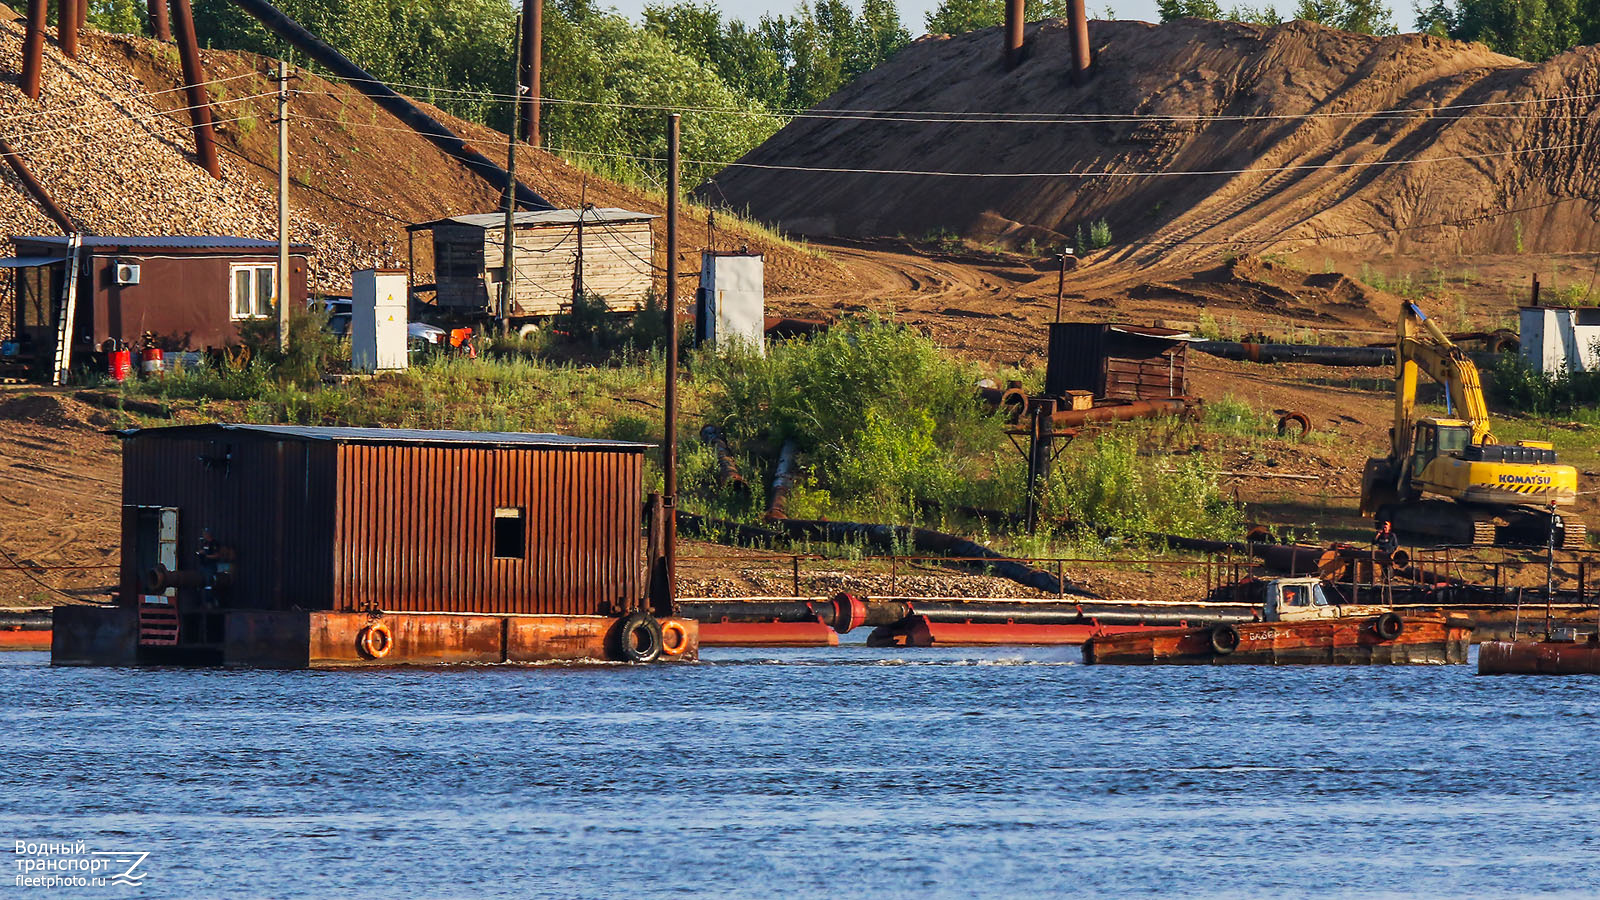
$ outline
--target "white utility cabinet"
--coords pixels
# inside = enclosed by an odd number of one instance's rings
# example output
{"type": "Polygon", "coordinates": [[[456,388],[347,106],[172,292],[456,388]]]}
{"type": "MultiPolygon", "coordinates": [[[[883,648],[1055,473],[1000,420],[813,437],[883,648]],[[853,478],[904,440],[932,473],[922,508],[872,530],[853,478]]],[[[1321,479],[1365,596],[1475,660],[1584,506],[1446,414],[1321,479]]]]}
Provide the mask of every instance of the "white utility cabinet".
{"type": "Polygon", "coordinates": [[[407,367],[408,308],[407,297],[407,278],[405,270],[365,269],[353,273],[351,323],[350,327],[352,368],[358,372],[368,373],[403,370],[407,367]]]}

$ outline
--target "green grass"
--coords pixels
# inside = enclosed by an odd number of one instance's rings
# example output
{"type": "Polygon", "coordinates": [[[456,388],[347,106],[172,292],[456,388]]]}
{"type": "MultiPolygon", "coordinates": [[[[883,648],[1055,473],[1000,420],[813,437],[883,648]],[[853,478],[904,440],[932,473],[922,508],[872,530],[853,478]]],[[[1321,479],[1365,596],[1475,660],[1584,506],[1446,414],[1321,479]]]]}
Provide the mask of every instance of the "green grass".
{"type": "MultiPolygon", "coordinates": [[[[1141,551],[1137,536],[1151,531],[1210,537],[1238,537],[1242,516],[1218,487],[1212,456],[1194,449],[1200,435],[1225,446],[1276,440],[1273,418],[1232,397],[1210,405],[1203,422],[1155,421],[1112,425],[1063,447],[1043,496],[1045,526],[1035,536],[970,517],[967,507],[1014,513],[1022,510],[1025,466],[999,419],[974,400],[972,386],[979,371],[915,331],[885,321],[860,319],[809,339],[772,343],[766,356],[689,352],[680,384],[680,507],[722,519],[757,523],[765,510],[767,485],[781,443],[794,440],[800,451],[800,480],[788,501],[789,516],[923,525],[975,536],[1004,552],[1094,558],[1141,551]],[[749,492],[718,489],[716,454],[697,439],[705,423],[718,424],[728,439],[749,492]]],[[[182,368],[161,379],[126,382],[126,396],[164,398],[194,420],[565,433],[659,444],[662,440],[663,353],[626,350],[598,363],[560,362],[516,351],[475,360],[439,357],[381,377],[325,384],[301,371],[310,361],[340,363],[339,346],[318,351],[310,339],[303,354],[280,360],[265,352],[253,363],[182,368]]],[[[659,450],[646,453],[646,489],[661,487],[659,450]]],[[[837,547],[825,552],[860,556],[862,548],[837,547]]],[[[1031,384],[1038,372],[1021,368],[1014,373],[1031,384]]]]}

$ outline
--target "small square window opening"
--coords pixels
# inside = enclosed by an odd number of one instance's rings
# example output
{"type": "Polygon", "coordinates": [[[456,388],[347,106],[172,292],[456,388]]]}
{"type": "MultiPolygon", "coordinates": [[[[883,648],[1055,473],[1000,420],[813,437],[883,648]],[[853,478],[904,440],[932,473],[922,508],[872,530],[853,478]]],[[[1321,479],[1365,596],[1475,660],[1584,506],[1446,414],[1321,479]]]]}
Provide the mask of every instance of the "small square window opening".
{"type": "Polygon", "coordinates": [[[526,541],[525,510],[520,507],[498,507],[494,509],[493,554],[496,559],[525,559],[526,541]]]}

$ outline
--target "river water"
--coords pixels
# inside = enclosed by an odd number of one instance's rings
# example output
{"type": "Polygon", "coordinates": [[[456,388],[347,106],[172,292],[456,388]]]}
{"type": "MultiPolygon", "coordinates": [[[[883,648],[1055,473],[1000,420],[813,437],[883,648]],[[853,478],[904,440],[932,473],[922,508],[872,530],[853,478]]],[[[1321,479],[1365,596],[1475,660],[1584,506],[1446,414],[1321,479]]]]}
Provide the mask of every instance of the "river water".
{"type": "Polygon", "coordinates": [[[438,671],[306,672],[50,669],[45,653],[0,653],[1,746],[7,759],[0,794],[8,896],[573,898],[664,897],[1411,896],[1597,895],[1600,881],[1600,678],[1478,678],[1472,668],[1082,667],[1077,648],[889,650],[849,647],[809,650],[707,650],[703,663],[668,667],[493,667],[438,671]],[[15,886],[14,841],[74,844],[144,854],[141,887],[15,886]]]}

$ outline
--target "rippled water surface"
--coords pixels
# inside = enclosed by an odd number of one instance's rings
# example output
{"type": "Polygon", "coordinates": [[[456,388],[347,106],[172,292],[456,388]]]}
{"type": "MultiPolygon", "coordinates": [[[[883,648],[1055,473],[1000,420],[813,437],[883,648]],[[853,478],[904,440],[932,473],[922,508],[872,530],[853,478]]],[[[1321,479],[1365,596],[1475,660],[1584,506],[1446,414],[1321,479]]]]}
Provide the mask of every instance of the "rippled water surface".
{"type": "Polygon", "coordinates": [[[1471,668],[1086,668],[1076,648],[882,651],[856,646],[827,650],[716,650],[702,664],[671,667],[551,667],[330,673],[49,668],[46,654],[0,653],[1,839],[57,841],[148,851],[143,887],[66,890],[5,886],[9,896],[336,897],[888,897],[1409,895],[1493,897],[1549,892],[1592,897],[1600,890],[1600,679],[1477,678],[1471,668]]]}

